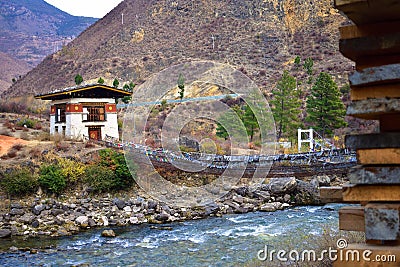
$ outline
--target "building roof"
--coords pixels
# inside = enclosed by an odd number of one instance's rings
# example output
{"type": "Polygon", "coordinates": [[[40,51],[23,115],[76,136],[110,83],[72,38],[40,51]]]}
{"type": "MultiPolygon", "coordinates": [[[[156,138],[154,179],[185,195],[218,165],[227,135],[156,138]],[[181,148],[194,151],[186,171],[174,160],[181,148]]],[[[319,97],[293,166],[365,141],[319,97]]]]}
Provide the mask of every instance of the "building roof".
{"type": "Polygon", "coordinates": [[[102,84],[90,84],[86,85],[80,85],[72,87],[62,89],[58,89],[44,94],[40,94],[35,96],[36,99],[47,100],[59,100],[71,98],[120,98],[126,96],[131,96],[133,92],[131,92],[102,84]]]}

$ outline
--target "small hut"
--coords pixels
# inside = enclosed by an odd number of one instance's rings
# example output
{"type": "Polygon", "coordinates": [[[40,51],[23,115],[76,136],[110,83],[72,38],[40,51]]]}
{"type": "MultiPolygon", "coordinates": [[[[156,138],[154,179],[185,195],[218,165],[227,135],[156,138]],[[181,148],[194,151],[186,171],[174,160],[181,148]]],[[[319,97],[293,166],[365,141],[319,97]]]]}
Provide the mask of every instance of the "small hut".
{"type": "Polygon", "coordinates": [[[80,139],[87,138],[97,140],[101,140],[108,136],[115,138],[119,138],[117,117],[116,99],[131,95],[131,92],[101,84],[92,84],[90,85],[77,86],[54,91],[44,94],[36,95],[34,98],[44,100],[51,100],[50,125],[50,134],[53,135],[57,133],[63,136],[80,139]]]}

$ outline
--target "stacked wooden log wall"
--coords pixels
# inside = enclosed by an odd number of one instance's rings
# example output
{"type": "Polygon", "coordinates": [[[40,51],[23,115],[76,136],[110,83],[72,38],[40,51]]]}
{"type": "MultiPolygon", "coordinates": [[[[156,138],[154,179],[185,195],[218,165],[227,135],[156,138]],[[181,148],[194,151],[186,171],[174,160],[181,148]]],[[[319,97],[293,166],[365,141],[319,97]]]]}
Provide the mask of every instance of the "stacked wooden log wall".
{"type": "Polygon", "coordinates": [[[349,258],[345,256],[335,262],[334,266],[400,266],[400,1],[392,0],[335,0],[335,7],[350,19],[355,25],[341,27],[340,51],[346,57],[355,62],[356,70],[349,78],[351,89],[351,102],[346,114],[356,117],[369,120],[379,120],[380,126],[380,132],[376,134],[365,134],[346,137],[346,146],[357,150],[358,166],[350,171],[350,185],[343,188],[343,201],[362,203],[361,207],[350,207],[342,208],[339,212],[339,228],[343,230],[364,231],[366,235],[366,244],[351,244],[342,251],[357,250],[361,252],[369,250],[373,253],[367,257],[371,261],[366,261],[361,255],[359,260],[349,258]],[[376,255],[385,255],[377,259],[376,255]]]}

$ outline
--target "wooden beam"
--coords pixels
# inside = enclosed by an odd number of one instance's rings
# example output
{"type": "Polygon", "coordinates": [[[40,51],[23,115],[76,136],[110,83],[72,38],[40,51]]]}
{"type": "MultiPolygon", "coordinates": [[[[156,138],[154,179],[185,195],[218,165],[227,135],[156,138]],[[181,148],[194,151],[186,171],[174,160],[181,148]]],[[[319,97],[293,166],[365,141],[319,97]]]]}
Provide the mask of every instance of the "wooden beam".
{"type": "Polygon", "coordinates": [[[396,203],[388,204],[390,203],[370,203],[366,205],[364,212],[365,222],[365,229],[366,239],[371,240],[381,240],[386,241],[390,240],[392,241],[397,240],[400,236],[400,204],[396,203]]]}
{"type": "Polygon", "coordinates": [[[388,33],[385,35],[374,35],[361,37],[350,39],[341,39],[339,42],[339,51],[346,57],[356,62],[361,58],[369,56],[378,56],[398,54],[400,51],[400,32],[395,32],[393,33],[388,33]]]}
{"type": "Polygon", "coordinates": [[[362,165],[393,165],[400,164],[400,148],[382,148],[378,149],[359,149],[355,152],[357,152],[357,159],[359,164],[362,165]]]}
{"type": "Polygon", "coordinates": [[[357,201],[386,201],[395,202],[400,201],[400,185],[396,184],[397,185],[349,185],[343,186],[343,200],[346,201],[356,202],[357,201]]]}
{"type": "Polygon", "coordinates": [[[350,25],[344,26],[339,28],[340,34],[340,39],[348,39],[361,38],[371,36],[382,36],[398,32],[398,30],[400,27],[400,22],[396,21],[388,21],[390,22],[384,21],[386,22],[379,23],[359,25],[350,25]]]}
{"type": "Polygon", "coordinates": [[[351,87],[350,96],[351,100],[354,101],[362,100],[366,100],[370,98],[400,98],[400,83],[397,83],[393,84],[389,84],[373,86],[355,87],[356,86],[351,87]]]}
{"type": "Polygon", "coordinates": [[[380,125],[380,132],[400,132],[400,114],[384,114],[379,117],[380,125]]]}
{"type": "Polygon", "coordinates": [[[379,66],[375,67],[367,68],[361,71],[357,71],[353,73],[353,74],[349,76],[350,85],[355,87],[357,86],[361,86],[379,84],[391,83],[396,82],[400,82],[400,64],[391,64],[387,65],[379,66]]]}
{"type": "Polygon", "coordinates": [[[356,101],[352,101],[348,106],[347,111],[347,115],[364,119],[374,120],[378,120],[381,115],[387,114],[400,113],[400,99],[392,98],[389,99],[385,98],[380,98],[378,99],[371,99],[356,101]]]}
{"type": "Polygon", "coordinates": [[[358,135],[350,135],[346,136],[345,141],[346,147],[352,149],[359,149],[382,148],[400,148],[400,132],[391,132],[387,133],[370,134],[358,135]]]}
{"type": "Polygon", "coordinates": [[[341,203],[343,202],[342,193],[342,187],[337,186],[335,187],[320,187],[320,202],[324,204],[329,203],[341,203]]]}
{"type": "Polygon", "coordinates": [[[400,55],[396,54],[391,54],[389,55],[371,55],[364,57],[359,57],[355,63],[355,69],[358,71],[365,70],[363,69],[374,67],[393,64],[396,64],[400,63],[400,55]]]}
{"type": "Polygon", "coordinates": [[[348,177],[351,184],[372,184],[370,185],[377,184],[400,184],[400,166],[356,166],[358,167],[351,168],[348,174],[348,177]]]}
{"type": "Polygon", "coordinates": [[[367,244],[349,244],[346,248],[340,251],[336,255],[338,256],[336,261],[334,261],[333,266],[336,267],[392,267],[396,267],[400,266],[399,262],[400,256],[400,246],[377,245],[367,244]],[[358,255],[360,260],[356,260],[358,255]],[[367,253],[371,250],[371,254],[367,253]],[[352,255],[354,255],[354,261],[352,255]]]}
{"type": "Polygon", "coordinates": [[[352,231],[360,231],[364,232],[365,228],[364,210],[364,206],[347,206],[339,209],[339,229],[341,230],[352,231]]]}
{"type": "Polygon", "coordinates": [[[388,0],[335,0],[335,7],[356,24],[358,25],[363,24],[369,24],[378,22],[389,21],[393,21],[400,20],[400,4],[398,1],[388,0]]]}

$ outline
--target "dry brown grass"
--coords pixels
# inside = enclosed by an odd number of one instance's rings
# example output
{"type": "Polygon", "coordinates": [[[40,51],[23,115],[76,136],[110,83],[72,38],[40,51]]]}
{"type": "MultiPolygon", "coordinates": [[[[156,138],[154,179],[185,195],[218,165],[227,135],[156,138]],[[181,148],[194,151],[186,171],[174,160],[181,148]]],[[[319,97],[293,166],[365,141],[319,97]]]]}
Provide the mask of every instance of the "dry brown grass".
{"type": "Polygon", "coordinates": [[[21,139],[29,141],[31,139],[28,133],[24,131],[24,132],[21,133],[20,136],[21,139]]]}
{"type": "Polygon", "coordinates": [[[70,147],[70,144],[66,143],[68,142],[61,141],[57,143],[56,142],[55,147],[57,151],[65,152],[69,151],[70,147]]]}
{"type": "Polygon", "coordinates": [[[15,144],[10,148],[15,150],[17,151],[19,151],[25,146],[23,144],[17,143],[15,144]]]}
{"type": "Polygon", "coordinates": [[[40,148],[36,147],[32,148],[29,152],[29,155],[33,158],[39,158],[42,154],[42,152],[40,148]]]}
{"type": "Polygon", "coordinates": [[[94,148],[96,145],[92,142],[86,142],[85,144],[85,148],[94,148]]]}
{"type": "Polygon", "coordinates": [[[10,136],[11,138],[12,134],[8,129],[4,129],[0,130],[0,135],[9,136],[10,136]]]}
{"type": "Polygon", "coordinates": [[[15,158],[17,155],[18,151],[14,149],[12,149],[8,151],[7,154],[6,153],[8,159],[15,158]]]}
{"type": "Polygon", "coordinates": [[[46,131],[47,132],[40,132],[37,138],[40,141],[50,141],[51,137],[50,139],[50,133],[46,131]]]}

